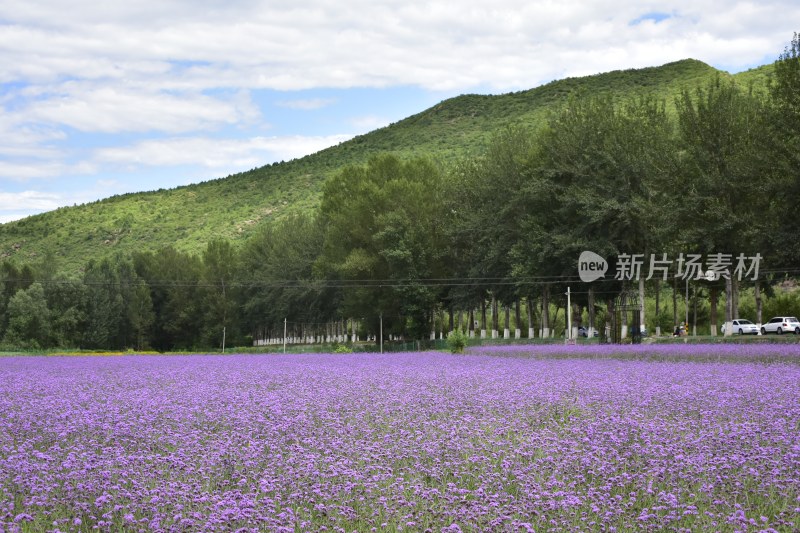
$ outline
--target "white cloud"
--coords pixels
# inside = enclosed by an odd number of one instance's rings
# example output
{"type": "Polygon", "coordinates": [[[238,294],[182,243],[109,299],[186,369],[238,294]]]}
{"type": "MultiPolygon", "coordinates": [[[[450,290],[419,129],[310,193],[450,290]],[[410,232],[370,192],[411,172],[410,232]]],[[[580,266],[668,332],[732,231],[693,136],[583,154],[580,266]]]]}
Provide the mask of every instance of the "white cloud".
{"type": "Polygon", "coordinates": [[[126,168],[149,166],[199,165],[211,169],[234,169],[240,171],[263,165],[270,162],[298,158],[350,139],[352,135],[334,135],[332,136],[306,136],[260,137],[240,140],[234,139],[216,139],[203,137],[179,138],[146,141],[130,146],[102,149],[97,151],[93,160],[99,164],[114,164],[126,168]]]}
{"type": "Polygon", "coordinates": [[[57,152],[49,143],[63,140],[67,137],[62,130],[49,126],[26,125],[26,117],[19,113],[10,113],[0,106],[0,155],[48,158],[56,156],[57,152]]]}
{"type": "Polygon", "coordinates": [[[21,218],[28,212],[40,212],[54,209],[62,205],[63,198],[57,194],[30,190],[12,193],[6,192],[0,192],[0,217],[15,217],[11,219],[21,218]]]}
{"type": "Polygon", "coordinates": [[[277,106],[291,109],[308,111],[320,109],[328,106],[334,103],[334,99],[315,98],[313,99],[304,99],[288,100],[277,102],[277,106]]]}
{"type": "Polygon", "coordinates": [[[110,85],[91,87],[69,83],[63,86],[63,91],[46,99],[33,102],[22,112],[31,120],[46,123],[63,125],[82,131],[107,133],[161,131],[172,133],[211,129],[224,124],[234,124],[255,120],[259,114],[246,95],[227,100],[194,93],[150,92],[143,88],[137,89],[110,85]]]}
{"type": "Polygon", "coordinates": [[[155,86],[201,90],[216,87],[260,87],[286,89],[414,84],[438,90],[490,85],[500,90],[531,87],[560,75],[632,67],[630,59],[648,58],[648,66],[683,58],[680,54],[743,68],[753,59],[779,52],[796,29],[800,6],[791,0],[742,1],[690,0],[653,1],[627,0],[576,2],[498,0],[490,3],[474,0],[454,3],[434,0],[403,2],[356,0],[344,3],[311,0],[302,4],[268,1],[182,3],[144,0],[125,7],[79,2],[66,11],[59,0],[39,0],[31,7],[29,2],[5,2],[0,14],[7,23],[0,41],[0,80],[110,79],[148,81],[155,86]],[[629,24],[654,11],[672,15],[660,23],[629,24]],[[516,68],[495,69],[503,60],[516,68]],[[748,45],[751,51],[743,57],[737,53],[748,45]],[[733,42],[735,49],[724,49],[733,42]]]}
{"type": "Polygon", "coordinates": [[[116,194],[128,192],[128,185],[111,180],[99,180],[93,184],[69,193],[53,192],[42,190],[27,190],[15,192],[0,192],[0,224],[16,220],[69,205],[80,205],[116,194]]]}
{"type": "Polygon", "coordinates": [[[97,169],[91,162],[82,162],[74,164],[68,164],[56,159],[55,160],[42,162],[41,161],[23,162],[6,161],[0,160],[0,180],[6,180],[18,182],[23,182],[35,179],[51,178],[58,177],[88,174],[93,174],[97,169]]]}
{"type": "MultiPolygon", "coordinates": [[[[625,68],[652,66],[689,57],[734,69],[744,69],[772,54],[777,56],[791,37],[800,14],[800,5],[791,0],[728,1],[722,10],[716,0],[612,0],[577,2],[498,0],[490,3],[468,0],[454,4],[438,0],[412,2],[359,0],[335,4],[322,0],[298,3],[253,0],[184,2],[155,0],[98,5],[88,0],[74,2],[66,11],[59,0],[7,0],[0,9],[0,82],[11,83],[4,98],[15,96],[26,126],[67,127],[86,132],[147,132],[185,133],[260,120],[260,112],[247,95],[248,90],[263,88],[282,90],[413,85],[435,90],[467,92],[488,87],[498,92],[530,88],[555,79],[625,68]],[[670,15],[656,23],[653,13],[670,15]]],[[[288,99],[281,104],[294,109],[318,109],[332,103],[326,99],[288,99]]]]}

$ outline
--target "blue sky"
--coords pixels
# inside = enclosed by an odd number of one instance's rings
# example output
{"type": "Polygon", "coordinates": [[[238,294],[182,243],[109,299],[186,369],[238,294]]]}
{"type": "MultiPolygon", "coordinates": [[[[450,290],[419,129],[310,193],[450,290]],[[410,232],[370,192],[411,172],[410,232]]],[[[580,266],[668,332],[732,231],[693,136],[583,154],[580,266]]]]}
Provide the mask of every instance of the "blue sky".
{"type": "Polygon", "coordinates": [[[74,0],[66,10],[61,0],[4,0],[0,6],[0,223],[63,206],[83,203],[121,193],[173,187],[228,175],[277,161],[300,157],[415,114],[449,97],[466,93],[496,94],[531,88],[553,80],[619,69],[652,66],[691,57],[733,73],[773,61],[800,28],[800,4],[796,0],[730,1],[547,0],[443,1],[348,0],[337,4],[326,0],[139,0],[127,3],[74,0]]]}

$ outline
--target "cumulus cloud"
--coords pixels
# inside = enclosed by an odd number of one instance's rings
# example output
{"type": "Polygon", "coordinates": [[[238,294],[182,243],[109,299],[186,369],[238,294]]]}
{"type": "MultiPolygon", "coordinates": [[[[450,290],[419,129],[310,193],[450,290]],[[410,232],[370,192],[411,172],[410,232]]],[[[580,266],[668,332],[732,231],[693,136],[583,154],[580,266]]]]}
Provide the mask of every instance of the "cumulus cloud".
{"type": "Polygon", "coordinates": [[[24,182],[37,179],[79,175],[84,174],[93,174],[97,169],[93,164],[87,161],[71,164],[65,163],[59,160],[47,161],[29,161],[25,162],[5,161],[0,160],[0,180],[5,180],[19,182],[24,182]]]}
{"type": "Polygon", "coordinates": [[[682,53],[712,63],[722,63],[742,68],[781,48],[791,36],[800,7],[790,0],[730,1],[723,8],[714,0],[673,0],[666,2],[628,0],[573,2],[498,0],[488,3],[475,0],[453,3],[434,0],[422,2],[377,2],[362,0],[341,3],[313,0],[300,4],[274,1],[206,2],[193,3],[144,1],[97,9],[96,2],[78,2],[66,11],[57,0],[42,0],[35,2],[4,2],[5,37],[0,38],[0,79],[138,79],[151,76],[153,83],[181,84],[199,90],[217,86],[287,89],[411,84],[438,89],[488,85],[500,89],[527,88],[561,75],[585,72],[589,63],[594,71],[639,66],[644,56],[648,66],[682,58],[682,53]],[[666,20],[647,19],[653,12],[670,14],[666,20]],[[516,68],[496,68],[503,58],[516,68]],[[733,42],[736,52],[724,48],[733,42]]]}
{"type": "Polygon", "coordinates": [[[320,109],[335,103],[335,99],[316,98],[311,99],[307,99],[285,100],[277,102],[277,106],[291,109],[308,111],[320,109]]]}
{"type": "Polygon", "coordinates": [[[102,164],[116,164],[124,167],[198,165],[211,169],[230,169],[243,170],[262,165],[266,162],[295,159],[315,152],[349,139],[351,135],[336,135],[332,136],[306,136],[260,137],[240,140],[234,139],[218,139],[202,137],[149,140],[131,146],[117,147],[98,150],[94,157],[95,161],[102,164]]]}
{"type": "Polygon", "coordinates": [[[23,111],[29,120],[62,125],[81,131],[110,133],[127,132],[160,131],[174,133],[196,130],[212,129],[219,125],[252,121],[258,116],[258,112],[245,96],[227,100],[194,93],[182,93],[176,94],[108,85],[94,87],[76,86],[66,83],[62,90],[46,99],[33,102],[23,111]]]}
{"type": "Polygon", "coordinates": [[[16,192],[0,192],[0,224],[17,220],[40,213],[53,210],[68,205],[79,205],[112,195],[130,191],[128,185],[114,180],[100,180],[69,192],[56,192],[39,189],[29,189],[16,192]]]}
{"type": "Polygon", "coordinates": [[[0,192],[0,223],[18,219],[35,212],[41,212],[58,208],[59,206],[63,205],[63,198],[57,194],[31,190],[14,193],[0,192]]]}

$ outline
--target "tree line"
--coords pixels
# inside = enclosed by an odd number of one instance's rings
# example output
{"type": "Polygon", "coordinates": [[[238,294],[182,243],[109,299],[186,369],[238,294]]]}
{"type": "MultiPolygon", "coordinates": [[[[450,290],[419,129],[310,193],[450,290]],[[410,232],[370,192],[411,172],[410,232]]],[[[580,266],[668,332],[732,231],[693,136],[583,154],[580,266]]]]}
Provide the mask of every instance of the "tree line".
{"type": "MultiPolygon", "coordinates": [[[[795,218],[800,200],[800,39],[796,36],[774,64],[774,72],[765,91],[741,86],[720,76],[700,86],[683,90],[673,103],[646,97],[626,101],[575,93],[537,129],[519,123],[496,133],[484,152],[446,166],[423,156],[403,160],[389,153],[375,157],[364,165],[347,166],[325,183],[319,207],[313,213],[299,214],[267,225],[239,247],[221,239],[211,242],[200,256],[170,248],[88,262],[79,278],[58,272],[53,258],[26,265],[7,260],[0,265],[0,340],[5,347],[66,347],[169,350],[217,348],[223,328],[231,345],[279,335],[290,322],[297,337],[342,331],[346,319],[357,319],[362,331],[420,339],[436,330],[457,327],[463,315],[482,329],[498,330],[502,307],[519,329],[524,316],[542,332],[552,328],[551,307],[570,284],[578,286],[570,311],[579,323],[586,316],[593,327],[599,312],[607,321],[619,293],[635,287],[658,299],[664,286],[672,286],[673,299],[680,293],[674,266],[667,281],[651,280],[637,288],[633,279],[614,279],[615,258],[635,255],[758,254],[763,258],[762,278],[768,283],[750,282],[758,299],[777,274],[796,275],[800,251],[795,218]],[[610,276],[582,286],[576,278],[578,256],[588,249],[611,261],[610,276]],[[451,323],[441,325],[443,310],[451,323]]],[[[709,296],[713,326],[721,293],[725,295],[727,321],[737,314],[739,282],[722,279],[693,284],[693,289],[709,296]]]]}

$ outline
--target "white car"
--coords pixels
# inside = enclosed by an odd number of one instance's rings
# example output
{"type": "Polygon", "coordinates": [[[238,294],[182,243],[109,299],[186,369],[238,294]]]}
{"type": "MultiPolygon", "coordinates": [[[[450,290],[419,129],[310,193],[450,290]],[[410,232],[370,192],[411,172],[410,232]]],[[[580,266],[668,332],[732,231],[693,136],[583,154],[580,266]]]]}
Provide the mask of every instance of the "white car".
{"type": "Polygon", "coordinates": [[[800,323],[796,317],[787,317],[774,317],[762,325],[761,330],[762,335],[769,333],[775,333],[779,334],[786,333],[791,333],[800,334],[800,323]]]}
{"type": "MultiPolygon", "coordinates": [[[[750,321],[746,319],[732,319],[732,325],[731,334],[747,335],[745,334],[757,335],[759,331],[756,325],[750,321]]],[[[725,324],[722,327],[722,333],[725,334],[725,324]]]]}

